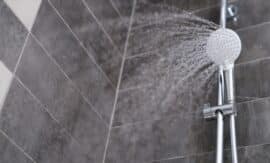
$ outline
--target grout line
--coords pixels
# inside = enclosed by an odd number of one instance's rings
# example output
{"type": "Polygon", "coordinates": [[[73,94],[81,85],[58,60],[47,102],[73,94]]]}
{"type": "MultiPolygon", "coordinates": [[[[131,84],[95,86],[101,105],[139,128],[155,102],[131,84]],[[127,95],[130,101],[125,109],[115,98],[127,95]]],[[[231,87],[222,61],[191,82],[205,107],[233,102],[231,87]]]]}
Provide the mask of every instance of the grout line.
{"type": "Polygon", "coordinates": [[[101,162],[105,163],[107,154],[108,146],[109,146],[109,142],[111,134],[112,127],[113,125],[114,115],[116,110],[117,104],[121,82],[123,71],[124,70],[125,58],[127,54],[128,45],[129,41],[129,38],[131,30],[133,23],[133,21],[135,10],[137,0],[133,0],[133,6],[131,16],[129,21],[129,25],[126,40],[124,50],[123,57],[120,70],[117,86],[116,92],[115,95],[115,99],[113,108],[111,117],[110,122],[108,133],[108,135],[106,141],[103,157],[103,161],[101,162]]]}
{"type": "MultiPolygon", "coordinates": [[[[158,162],[170,160],[179,159],[185,159],[193,157],[198,157],[207,155],[212,154],[216,153],[214,152],[216,151],[210,151],[208,152],[203,152],[195,154],[188,155],[178,156],[171,157],[162,159],[154,160],[150,161],[153,162],[158,162]]],[[[270,143],[263,143],[259,144],[249,145],[240,146],[236,149],[239,150],[244,149],[253,148],[269,145],[270,145],[270,143]]],[[[224,151],[231,151],[230,147],[226,147],[225,149],[224,147],[224,151]]]]}
{"type": "MultiPolygon", "coordinates": [[[[145,123],[152,123],[156,121],[164,120],[169,119],[174,117],[185,118],[183,119],[193,117],[195,117],[193,116],[197,117],[201,116],[202,111],[201,110],[197,110],[199,111],[190,112],[179,115],[171,115],[163,116],[159,118],[155,119],[148,119],[140,121],[128,122],[125,123],[120,125],[114,126],[112,126],[113,129],[120,128],[124,127],[131,126],[141,125],[145,123]]],[[[252,100],[241,102],[236,103],[236,106],[239,105],[250,103],[258,102],[261,101],[266,100],[270,100],[270,95],[269,97],[261,98],[259,98],[252,100]]],[[[241,110],[243,109],[238,109],[238,111],[241,110]]]]}
{"type": "Polygon", "coordinates": [[[197,9],[188,11],[189,12],[193,14],[195,14],[199,12],[211,9],[213,9],[220,6],[219,4],[215,4],[217,5],[213,5],[202,8],[197,9]]]}
{"type": "Polygon", "coordinates": [[[86,102],[89,106],[90,104],[90,108],[93,112],[97,113],[96,114],[103,123],[108,127],[108,125],[101,115],[100,114],[89,100],[84,96],[76,85],[68,76],[57,62],[50,54],[43,45],[35,36],[35,35],[31,33],[31,35],[39,45],[44,51],[49,58],[58,68],[63,74],[67,80],[69,80],[73,86],[73,87],[86,102]]]}
{"type": "Polygon", "coordinates": [[[13,71],[13,75],[14,77],[16,73],[19,65],[20,65],[20,62],[24,52],[25,48],[30,36],[30,32],[28,32],[28,33],[25,40],[22,48],[18,59],[16,63],[15,67],[13,71]]]}
{"type": "Polygon", "coordinates": [[[235,64],[235,67],[239,67],[245,65],[251,64],[262,61],[266,60],[270,60],[270,56],[268,57],[259,58],[252,60],[248,61],[235,64]]]}
{"type": "Polygon", "coordinates": [[[89,12],[93,17],[101,29],[109,40],[114,47],[115,48],[117,49],[118,53],[120,53],[119,48],[120,47],[116,46],[114,42],[110,36],[107,32],[102,24],[98,19],[94,13],[90,8],[88,4],[87,4],[85,0],[80,0],[82,1],[84,5],[87,9],[89,12]]]}
{"type": "Polygon", "coordinates": [[[22,152],[24,156],[25,156],[34,163],[37,163],[31,156],[22,149],[22,147],[21,147],[10,137],[1,129],[0,128],[0,133],[14,146],[21,152],[22,152]]]}
{"type": "Polygon", "coordinates": [[[120,88],[119,92],[122,93],[135,90],[139,90],[144,88],[148,88],[154,85],[156,83],[147,83],[149,84],[144,84],[132,87],[124,88],[120,88]]]}
{"type": "Polygon", "coordinates": [[[264,22],[257,24],[252,25],[245,27],[237,29],[235,30],[238,32],[242,32],[243,30],[243,32],[247,30],[254,29],[265,25],[269,25],[270,24],[269,20],[268,22],[264,22]]]}
{"type": "Polygon", "coordinates": [[[67,27],[75,38],[79,43],[79,44],[90,58],[95,65],[96,65],[99,70],[100,71],[101,71],[103,75],[113,88],[115,88],[115,85],[113,83],[106,74],[102,68],[97,62],[96,60],[83,44],[80,40],[78,36],[76,35],[68,24],[59,12],[51,2],[50,0],[48,0],[48,1],[50,5],[54,10],[56,13],[67,27]]]}
{"type": "Polygon", "coordinates": [[[116,6],[114,2],[112,1],[114,0],[109,0],[112,6],[122,20],[123,18],[123,17],[120,11],[119,10],[116,6]]]}

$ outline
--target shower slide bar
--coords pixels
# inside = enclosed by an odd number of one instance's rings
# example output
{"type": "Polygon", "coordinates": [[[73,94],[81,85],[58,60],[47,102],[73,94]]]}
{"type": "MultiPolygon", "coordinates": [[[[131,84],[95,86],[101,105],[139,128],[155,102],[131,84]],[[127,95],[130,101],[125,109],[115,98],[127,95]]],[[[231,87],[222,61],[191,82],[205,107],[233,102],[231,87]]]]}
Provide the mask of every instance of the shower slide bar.
{"type": "MultiPolygon", "coordinates": [[[[217,131],[216,154],[216,163],[223,163],[223,159],[224,135],[224,118],[225,116],[229,116],[230,120],[230,131],[231,145],[232,163],[238,163],[237,149],[236,132],[235,122],[236,110],[234,106],[234,85],[233,70],[233,66],[229,68],[225,68],[222,66],[219,67],[218,78],[218,106],[212,107],[208,106],[210,105],[205,105],[203,110],[203,114],[205,119],[217,119],[217,131]]],[[[222,28],[226,28],[226,23],[227,1],[225,0],[221,0],[220,23],[220,24],[222,28]]]]}

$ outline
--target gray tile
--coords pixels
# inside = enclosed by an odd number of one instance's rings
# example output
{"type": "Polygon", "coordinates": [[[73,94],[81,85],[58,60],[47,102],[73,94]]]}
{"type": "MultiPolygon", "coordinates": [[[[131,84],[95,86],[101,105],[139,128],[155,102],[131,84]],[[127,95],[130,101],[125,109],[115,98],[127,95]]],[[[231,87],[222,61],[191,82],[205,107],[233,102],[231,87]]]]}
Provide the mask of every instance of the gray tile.
{"type": "MultiPolygon", "coordinates": [[[[78,37],[83,44],[102,68],[115,85],[117,82],[120,69],[121,62],[121,58],[122,54],[117,50],[109,40],[99,26],[85,6],[82,1],[72,0],[51,0],[52,3],[57,9],[63,17],[67,22],[73,31],[78,37]]],[[[118,32],[121,38],[124,44],[126,32],[124,32],[118,32]]],[[[119,31],[121,27],[123,27],[119,26],[119,31]]]]}
{"type": "Polygon", "coordinates": [[[243,149],[241,149],[239,157],[239,163],[262,163],[269,162],[270,160],[270,156],[269,158],[270,152],[270,146],[268,145],[260,145],[262,146],[247,147],[243,149]]]}
{"type": "Polygon", "coordinates": [[[0,124],[1,129],[23,149],[27,153],[37,162],[44,163],[61,162],[70,163],[75,161],[85,162],[85,163],[89,161],[86,155],[83,154],[82,150],[79,149],[73,139],[67,135],[65,131],[54,121],[40,104],[15,80],[12,85],[5,104],[3,108],[1,113],[0,124]]]}
{"type": "Polygon", "coordinates": [[[101,23],[107,32],[118,47],[122,53],[123,50],[125,41],[125,37],[127,33],[127,29],[129,21],[129,16],[127,17],[120,17],[120,16],[112,5],[113,4],[109,1],[111,0],[85,0],[85,1],[94,14],[101,23]]]}
{"type": "Polygon", "coordinates": [[[90,105],[88,105],[82,96],[75,90],[73,85],[50,59],[32,37],[30,37],[25,49],[17,74],[21,80],[33,93],[47,107],[50,112],[60,123],[69,132],[81,143],[83,148],[87,151],[90,157],[97,161],[99,161],[102,157],[102,153],[104,149],[107,132],[107,128],[104,121],[94,112],[90,105]]]}
{"type": "Polygon", "coordinates": [[[134,0],[128,0],[130,1],[124,0],[110,0],[113,6],[115,6],[117,10],[118,10],[121,17],[130,17],[132,11],[133,3],[134,0]]]}
{"type": "MultiPolygon", "coordinates": [[[[269,145],[261,145],[257,146],[250,146],[243,148],[238,149],[238,162],[241,163],[262,163],[269,162],[270,158],[269,155],[270,149],[269,145]]],[[[153,163],[206,163],[215,162],[215,157],[214,153],[209,153],[211,154],[206,154],[193,156],[185,158],[172,159],[161,161],[157,161],[153,163]]],[[[225,154],[224,159],[224,163],[231,163],[231,151],[227,150],[223,153],[225,154]]]]}
{"type": "Polygon", "coordinates": [[[214,129],[216,125],[211,122],[207,122],[199,118],[194,117],[190,116],[188,118],[184,118],[179,116],[176,116],[156,121],[143,122],[131,125],[127,125],[115,128],[112,130],[111,135],[110,144],[108,149],[107,162],[116,162],[120,163],[125,162],[132,160],[132,163],[147,162],[154,160],[158,160],[163,159],[179,156],[190,155],[203,152],[212,151],[215,147],[214,143],[211,143],[215,136],[214,129]]]}
{"type": "MultiPolygon", "coordinates": [[[[198,10],[197,10],[192,13],[200,17],[208,20],[213,22],[217,24],[220,24],[220,6],[211,6],[211,7],[198,10]]],[[[231,29],[232,27],[230,26],[230,22],[228,20],[226,25],[230,27],[231,29]]]]}
{"type": "MultiPolygon", "coordinates": [[[[239,10],[238,13],[238,17],[239,17],[237,22],[229,21],[227,22],[227,26],[230,28],[235,29],[239,29],[248,27],[254,25],[260,24],[265,22],[269,22],[270,18],[270,13],[268,9],[270,7],[270,3],[266,1],[262,0],[256,0],[258,1],[250,0],[233,0],[232,2],[237,5],[239,10]]],[[[218,6],[212,6],[214,7],[207,8],[203,10],[196,12],[196,14],[206,19],[208,19],[217,23],[219,23],[219,15],[220,7],[218,6]]]]}
{"type": "Polygon", "coordinates": [[[0,1],[0,22],[1,26],[0,35],[1,36],[0,43],[0,48],[1,52],[0,56],[0,60],[3,61],[6,66],[12,71],[14,68],[19,56],[23,46],[23,44],[27,35],[27,31],[26,29],[12,12],[6,5],[3,1],[0,1]]]}
{"type": "Polygon", "coordinates": [[[253,25],[259,24],[264,22],[268,22],[270,19],[270,13],[269,11],[270,3],[269,1],[261,0],[255,0],[257,1],[251,0],[237,0],[236,3],[239,7],[239,19],[236,25],[232,26],[237,29],[253,25]]]}
{"type": "Polygon", "coordinates": [[[179,157],[181,158],[173,158],[159,161],[155,161],[152,163],[208,163],[215,162],[215,157],[214,153],[210,152],[212,153],[207,153],[199,155],[192,156],[188,156],[183,158],[179,157]]]}
{"type": "Polygon", "coordinates": [[[79,89],[88,99],[107,122],[109,122],[110,117],[113,106],[115,91],[113,87],[101,71],[99,70],[79,44],[79,42],[75,39],[59,17],[56,14],[49,4],[45,1],[43,1],[39,14],[37,18],[35,26],[33,28],[33,33],[37,38],[43,45],[50,54],[62,68],[70,79],[76,84],[79,89]]]}
{"type": "Polygon", "coordinates": [[[253,28],[245,29],[247,30],[242,30],[238,32],[242,42],[242,52],[238,60],[237,59],[237,63],[242,63],[258,59],[262,59],[270,56],[269,55],[268,53],[269,51],[269,40],[268,42],[270,35],[269,24],[264,24],[266,25],[261,25],[257,27],[253,28]]]}
{"type": "Polygon", "coordinates": [[[270,60],[268,59],[263,59],[265,60],[260,60],[245,64],[242,64],[235,67],[235,74],[236,94],[237,96],[246,97],[259,98],[268,97],[269,95],[269,84],[268,73],[270,68],[269,66],[270,60]]]}
{"type": "Polygon", "coordinates": [[[0,157],[0,162],[7,163],[14,163],[18,162],[23,163],[33,163],[30,159],[25,156],[22,151],[21,151],[14,145],[9,141],[7,137],[6,137],[2,134],[0,134],[0,144],[1,148],[0,157]]]}
{"type": "Polygon", "coordinates": [[[128,52],[128,56],[135,56],[149,53],[159,53],[164,56],[171,53],[178,48],[179,51],[184,51],[185,49],[180,49],[181,47],[188,46],[188,42],[192,40],[195,41],[202,41],[212,30],[216,29],[217,25],[207,20],[202,19],[192,14],[176,8],[165,5],[165,6],[148,3],[144,3],[139,1],[136,8],[133,22],[133,26],[130,34],[128,52]]]}
{"type": "MultiPolygon", "coordinates": [[[[180,115],[187,113],[199,112],[204,103],[211,103],[213,106],[216,102],[216,79],[214,69],[205,68],[202,74],[201,69],[197,72],[182,72],[179,68],[178,70],[166,71],[156,75],[153,79],[152,77],[153,82],[146,83],[150,85],[139,86],[138,88],[124,90],[120,91],[119,97],[114,120],[114,125],[120,125],[122,124],[148,120],[177,114],[180,115]]],[[[129,80],[134,82],[136,78],[132,78],[129,80]]],[[[194,70],[192,67],[186,70],[194,70]]],[[[147,62],[146,67],[149,65],[147,62]]],[[[140,65],[137,65],[137,69],[140,65]]]]}
{"type": "Polygon", "coordinates": [[[238,141],[238,145],[241,146],[255,145],[262,144],[268,144],[270,139],[269,127],[269,116],[270,114],[269,109],[270,99],[263,99],[261,100],[256,100],[258,101],[244,103],[237,106],[238,112],[238,114],[236,118],[236,124],[238,141]]]}

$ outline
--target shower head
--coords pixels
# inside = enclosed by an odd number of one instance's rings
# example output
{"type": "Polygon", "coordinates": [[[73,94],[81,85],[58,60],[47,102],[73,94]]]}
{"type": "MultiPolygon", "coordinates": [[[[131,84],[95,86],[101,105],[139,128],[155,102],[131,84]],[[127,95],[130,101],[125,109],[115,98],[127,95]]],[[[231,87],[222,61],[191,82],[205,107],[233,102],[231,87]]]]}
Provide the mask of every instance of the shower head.
{"type": "Polygon", "coordinates": [[[229,29],[223,28],[221,28],[217,30],[210,34],[210,36],[207,41],[206,50],[207,55],[209,56],[211,60],[215,62],[217,64],[223,66],[229,65],[233,65],[235,61],[239,56],[241,51],[241,41],[238,35],[233,31],[229,29]]]}

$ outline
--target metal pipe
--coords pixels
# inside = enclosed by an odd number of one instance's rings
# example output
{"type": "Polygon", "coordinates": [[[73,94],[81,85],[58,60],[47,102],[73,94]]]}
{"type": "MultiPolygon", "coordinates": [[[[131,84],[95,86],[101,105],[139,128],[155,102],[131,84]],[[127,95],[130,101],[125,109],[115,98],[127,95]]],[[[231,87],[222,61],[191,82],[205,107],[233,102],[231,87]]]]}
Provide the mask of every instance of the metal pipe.
{"type": "Polygon", "coordinates": [[[237,145],[236,134],[235,115],[233,114],[231,115],[230,116],[230,129],[231,145],[232,161],[232,163],[238,163],[237,145]]]}
{"type": "MultiPolygon", "coordinates": [[[[224,87],[226,91],[225,92],[225,96],[224,101],[225,99],[226,104],[234,104],[235,100],[234,93],[234,73],[233,73],[234,68],[233,64],[229,65],[224,68],[224,83],[225,87],[224,87]]],[[[235,119],[236,111],[234,110],[232,114],[230,116],[230,131],[231,145],[232,163],[238,163],[237,147],[236,132],[236,128],[235,119]]],[[[235,109],[235,107],[232,108],[235,109]]]]}
{"type": "Polygon", "coordinates": [[[223,116],[222,112],[218,111],[217,114],[217,134],[216,155],[216,163],[223,163],[223,145],[224,147],[223,142],[224,144],[223,139],[224,125],[223,116]]]}
{"type": "Polygon", "coordinates": [[[224,101],[224,79],[223,70],[223,66],[219,66],[218,79],[218,105],[223,105],[224,101]]]}
{"type": "Polygon", "coordinates": [[[227,4],[227,0],[221,0],[221,4],[220,19],[220,24],[222,28],[226,28],[226,16],[227,4]]]}
{"type": "Polygon", "coordinates": [[[225,66],[224,67],[224,103],[227,104],[233,104],[234,102],[235,97],[234,96],[234,66],[233,64],[229,64],[225,66]]]}

